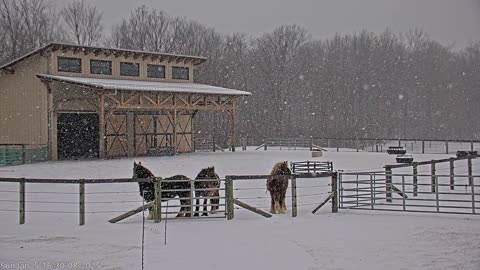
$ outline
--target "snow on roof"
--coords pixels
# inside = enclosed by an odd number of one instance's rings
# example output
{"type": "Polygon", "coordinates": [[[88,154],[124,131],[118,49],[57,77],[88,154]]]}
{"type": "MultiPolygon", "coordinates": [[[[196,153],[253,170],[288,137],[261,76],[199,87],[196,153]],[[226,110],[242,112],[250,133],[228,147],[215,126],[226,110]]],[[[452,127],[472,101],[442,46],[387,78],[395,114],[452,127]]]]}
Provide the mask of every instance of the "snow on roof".
{"type": "Polygon", "coordinates": [[[128,80],[110,79],[90,78],[76,77],[58,76],[43,74],[38,74],[37,77],[47,80],[77,84],[108,90],[120,90],[143,91],[170,92],[171,93],[190,93],[216,95],[229,95],[244,96],[251,95],[251,93],[244,91],[208,85],[192,83],[180,83],[166,82],[148,81],[128,80]]]}

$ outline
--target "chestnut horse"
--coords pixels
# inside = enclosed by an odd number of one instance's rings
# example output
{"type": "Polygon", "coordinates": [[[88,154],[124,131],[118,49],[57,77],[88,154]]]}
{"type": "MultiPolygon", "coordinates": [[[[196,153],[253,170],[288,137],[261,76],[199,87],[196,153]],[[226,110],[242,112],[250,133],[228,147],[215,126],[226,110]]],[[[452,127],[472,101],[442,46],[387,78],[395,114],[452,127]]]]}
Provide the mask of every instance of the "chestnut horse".
{"type": "Polygon", "coordinates": [[[275,214],[279,213],[283,214],[287,213],[287,209],[285,201],[286,193],[288,186],[288,180],[292,174],[290,170],[288,164],[288,160],[283,162],[279,162],[275,164],[268,178],[266,183],[267,189],[270,193],[271,199],[271,206],[270,213],[275,214]]]}

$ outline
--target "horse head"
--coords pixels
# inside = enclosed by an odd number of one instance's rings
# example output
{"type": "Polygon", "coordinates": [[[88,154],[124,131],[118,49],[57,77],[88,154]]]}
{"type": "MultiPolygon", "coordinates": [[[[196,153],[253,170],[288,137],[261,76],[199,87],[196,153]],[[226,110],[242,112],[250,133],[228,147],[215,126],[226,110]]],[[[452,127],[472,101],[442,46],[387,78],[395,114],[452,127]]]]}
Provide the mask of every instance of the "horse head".
{"type": "Polygon", "coordinates": [[[292,173],[289,167],[288,162],[289,161],[282,161],[284,162],[279,162],[275,164],[270,175],[291,175],[292,173]]]}
{"type": "Polygon", "coordinates": [[[133,178],[147,178],[154,177],[153,173],[148,169],[141,164],[141,162],[135,163],[137,162],[134,162],[133,173],[133,178]]]}
{"type": "Polygon", "coordinates": [[[212,167],[203,168],[199,173],[196,178],[197,179],[219,179],[219,176],[215,173],[215,169],[212,165],[212,167]]]}

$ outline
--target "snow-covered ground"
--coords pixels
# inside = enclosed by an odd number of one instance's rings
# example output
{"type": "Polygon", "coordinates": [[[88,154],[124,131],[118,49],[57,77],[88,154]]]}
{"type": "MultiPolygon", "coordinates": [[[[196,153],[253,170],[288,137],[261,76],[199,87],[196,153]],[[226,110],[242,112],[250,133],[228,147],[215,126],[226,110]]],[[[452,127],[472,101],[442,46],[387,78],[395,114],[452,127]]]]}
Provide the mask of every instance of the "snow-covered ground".
{"type": "MultiPolygon", "coordinates": [[[[468,215],[444,215],[343,210],[332,215],[328,204],[313,216],[310,212],[321,199],[322,195],[299,197],[299,211],[297,219],[288,214],[266,219],[245,210],[236,209],[235,219],[169,220],[167,224],[167,246],[164,245],[165,221],[157,224],[147,220],[145,234],[145,269],[395,269],[480,269],[480,217],[468,215]]],[[[87,184],[87,212],[86,225],[78,227],[78,186],[67,184],[27,184],[27,212],[26,224],[18,226],[18,183],[0,183],[0,269],[93,269],[141,269],[142,215],[137,215],[116,224],[111,224],[106,221],[116,215],[139,206],[141,202],[136,184],[87,184]]],[[[235,174],[268,174],[273,164],[278,161],[328,160],[334,162],[335,169],[352,170],[380,170],[386,164],[395,164],[395,157],[384,153],[328,152],[319,158],[311,158],[309,151],[250,151],[183,154],[173,157],[152,157],[98,161],[73,161],[51,162],[0,168],[0,177],[71,178],[131,178],[133,161],[140,161],[160,177],[181,174],[193,177],[205,166],[214,166],[220,176],[235,174]]],[[[253,189],[239,191],[235,195],[258,207],[268,208],[269,201],[264,189],[264,181],[253,181],[247,185],[253,189]]],[[[328,193],[328,178],[309,181],[299,180],[299,193],[312,193],[312,189],[301,189],[315,182],[316,193],[328,193]]],[[[413,155],[417,161],[449,157],[446,155],[420,155],[413,155]]]]}

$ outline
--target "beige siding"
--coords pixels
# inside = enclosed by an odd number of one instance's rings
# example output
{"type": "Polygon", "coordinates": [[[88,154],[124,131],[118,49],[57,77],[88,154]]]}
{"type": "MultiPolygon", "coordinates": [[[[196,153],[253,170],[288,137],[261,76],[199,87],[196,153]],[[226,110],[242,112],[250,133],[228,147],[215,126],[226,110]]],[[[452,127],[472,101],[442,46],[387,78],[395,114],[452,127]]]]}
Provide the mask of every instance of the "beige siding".
{"type": "Polygon", "coordinates": [[[39,73],[45,73],[47,70],[47,59],[39,55],[36,55],[21,62],[13,67],[15,74],[4,74],[0,75],[0,144],[47,144],[48,138],[47,98],[48,96],[47,89],[35,75],[39,73]]]}
{"type": "Polygon", "coordinates": [[[65,52],[57,51],[52,54],[50,60],[51,64],[49,69],[51,74],[55,75],[79,77],[87,77],[96,78],[115,79],[136,80],[155,81],[184,82],[189,83],[193,82],[193,64],[176,63],[174,62],[169,63],[166,61],[161,62],[157,59],[152,61],[150,57],[143,60],[141,56],[135,59],[132,55],[128,57],[120,56],[117,57],[113,55],[107,56],[104,54],[100,54],[96,55],[93,53],[86,55],[82,52],[75,53],[70,51],[65,52]],[[77,73],[59,72],[57,58],[58,57],[67,57],[80,58],[82,66],[82,73],[77,73]],[[90,74],[90,59],[112,61],[112,75],[90,74]],[[120,73],[120,62],[140,63],[140,77],[121,76],[120,73]],[[165,79],[155,78],[147,78],[147,64],[165,65],[165,79]],[[172,80],[172,66],[185,67],[189,67],[189,80],[172,80]]]}

